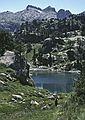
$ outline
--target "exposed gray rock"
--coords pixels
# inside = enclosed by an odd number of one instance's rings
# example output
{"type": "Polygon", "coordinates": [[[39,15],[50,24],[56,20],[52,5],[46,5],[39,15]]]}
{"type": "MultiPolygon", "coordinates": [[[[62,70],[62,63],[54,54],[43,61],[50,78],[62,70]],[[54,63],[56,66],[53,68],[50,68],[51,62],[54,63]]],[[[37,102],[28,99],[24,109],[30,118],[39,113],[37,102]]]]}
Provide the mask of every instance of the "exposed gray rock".
{"type": "Polygon", "coordinates": [[[37,101],[31,100],[30,104],[31,102],[31,105],[37,105],[38,107],[39,103],[37,101]]]}
{"type": "Polygon", "coordinates": [[[44,9],[43,10],[44,12],[48,12],[51,11],[56,12],[55,8],[54,8],[50,6],[49,6],[44,9]]]}
{"type": "Polygon", "coordinates": [[[65,11],[64,9],[61,9],[59,10],[57,15],[58,19],[62,19],[67,18],[71,15],[71,12],[68,10],[65,11]]]}
{"type": "Polygon", "coordinates": [[[6,74],[4,73],[0,73],[0,76],[5,76],[6,78],[6,74]]]}
{"type": "Polygon", "coordinates": [[[24,96],[24,93],[22,92],[18,92],[18,95],[24,96]]]}
{"type": "Polygon", "coordinates": [[[13,97],[11,100],[15,103],[17,103],[17,99],[16,101],[13,97]]]}
{"type": "Polygon", "coordinates": [[[14,52],[10,51],[6,51],[2,57],[0,57],[0,63],[2,63],[6,65],[7,66],[9,66],[14,63],[15,56],[14,52]]]}
{"type": "Polygon", "coordinates": [[[57,19],[57,13],[53,11],[48,11],[50,12],[41,12],[41,13],[38,19],[42,20],[43,19],[47,19],[48,20],[52,18],[53,18],[57,19]]]}
{"type": "Polygon", "coordinates": [[[22,100],[23,99],[21,95],[12,94],[12,97],[16,100],[22,100]]]}
{"type": "Polygon", "coordinates": [[[50,96],[49,96],[46,98],[53,100],[56,98],[52,95],[50,96]]]}
{"type": "Polygon", "coordinates": [[[29,4],[26,8],[26,10],[29,10],[31,8],[38,9],[36,10],[41,10],[42,12],[42,9],[38,7],[30,5],[29,4]]]}
{"type": "Polygon", "coordinates": [[[42,107],[41,110],[45,110],[50,109],[50,106],[48,105],[46,105],[42,107]]]}
{"type": "Polygon", "coordinates": [[[9,81],[15,81],[17,79],[13,77],[11,77],[11,74],[6,74],[8,73],[4,74],[6,73],[0,73],[0,79],[6,82],[9,81]]]}
{"type": "Polygon", "coordinates": [[[40,92],[38,92],[38,96],[44,98],[44,95],[40,92]]]}
{"type": "Polygon", "coordinates": [[[4,82],[0,80],[0,84],[5,85],[5,82],[4,82]]]}

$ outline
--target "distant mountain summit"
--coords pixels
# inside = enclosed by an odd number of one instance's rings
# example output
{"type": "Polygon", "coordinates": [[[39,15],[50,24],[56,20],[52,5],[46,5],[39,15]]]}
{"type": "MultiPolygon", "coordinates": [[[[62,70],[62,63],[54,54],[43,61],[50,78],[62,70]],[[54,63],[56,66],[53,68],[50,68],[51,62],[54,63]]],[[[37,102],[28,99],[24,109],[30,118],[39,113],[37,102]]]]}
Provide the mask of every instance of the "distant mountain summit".
{"type": "Polygon", "coordinates": [[[29,10],[31,8],[38,9],[36,10],[41,10],[42,12],[42,9],[38,7],[30,5],[29,4],[26,8],[26,10],[29,10]]]}
{"type": "Polygon", "coordinates": [[[51,11],[52,12],[56,12],[55,8],[54,8],[50,6],[49,6],[44,9],[42,10],[45,12],[50,12],[51,11]]]}
{"type": "Polygon", "coordinates": [[[68,10],[65,11],[64,9],[60,9],[57,14],[58,19],[63,19],[69,17],[72,13],[68,10]]]}
{"type": "Polygon", "coordinates": [[[57,19],[62,19],[70,17],[68,16],[72,14],[69,10],[60,9],[57,13],[54,7],[49,6],[44,9],[42,9],[38,7],[30,5],[29,4],[26,8],[26,9],[23,10],[15,13],[8,11],[0,13],[0,28],[5,29],[12,31],[15,31],[18,27],[19,26],[23,23],[27,21],[30,22],[34,21],[32,20],[36,20],[39,19],[37,20],[48,19],[54,18],[57,19]]]}
{"type": "Polygon", "coordinates": [[[85,11],[83,11],[83,12],[78,15],[84,15],[85,17],[85,11]]]}

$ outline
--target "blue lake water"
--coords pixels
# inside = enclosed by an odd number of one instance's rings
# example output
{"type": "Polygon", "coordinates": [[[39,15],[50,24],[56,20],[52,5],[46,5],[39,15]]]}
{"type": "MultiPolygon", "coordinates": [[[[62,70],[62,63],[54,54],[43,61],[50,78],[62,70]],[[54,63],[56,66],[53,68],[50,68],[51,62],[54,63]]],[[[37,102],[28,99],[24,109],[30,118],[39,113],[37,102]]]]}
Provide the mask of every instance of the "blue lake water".
{"type": "Polygon", "coordinates": [[[74,90],[74,82],[78,77],[79,75],[75,73],[62,73],[50,72],[44,71],[46,72],[41,72],[37,71],[39,72],[34,72],[32,76],[32,77],[35,82],[36,87],[43,89],[47,89],[51,92],[55,93],[64,92],[70,92],[74,90]]]}

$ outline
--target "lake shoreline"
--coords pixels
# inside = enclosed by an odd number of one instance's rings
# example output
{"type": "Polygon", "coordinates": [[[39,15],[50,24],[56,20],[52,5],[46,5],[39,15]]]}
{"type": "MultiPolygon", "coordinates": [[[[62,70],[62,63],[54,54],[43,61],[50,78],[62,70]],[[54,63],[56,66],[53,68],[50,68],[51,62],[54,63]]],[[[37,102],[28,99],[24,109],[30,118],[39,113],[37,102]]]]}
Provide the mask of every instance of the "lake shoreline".
{"type": "Polygon", "coordinates": [[[46,72],[44,71],[48,72],[52,72],[63,73],[75,73],[80,74],[80,70],[72,70],[68,71],[62,70],[59,69],[55,70],[52,68],[32,68],[34,67],[30,68],[30,72],[40,72],[38,71],[42,72],[46,72]]]}

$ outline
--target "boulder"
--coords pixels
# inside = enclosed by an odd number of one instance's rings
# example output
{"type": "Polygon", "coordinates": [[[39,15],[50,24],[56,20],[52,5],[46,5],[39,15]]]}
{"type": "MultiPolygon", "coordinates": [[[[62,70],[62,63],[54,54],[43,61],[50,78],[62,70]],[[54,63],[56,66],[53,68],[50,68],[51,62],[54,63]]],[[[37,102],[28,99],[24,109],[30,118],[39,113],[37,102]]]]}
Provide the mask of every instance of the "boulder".
{"type": "Polygon", "coordinates": [[[44,95],[40,92],[38,92],[38,96],[44,98],[44,95]]]}
{"type": "Polygon", "coordinates": [[[24,93],[22,92],[18,92],[18,95],[24,96],[24,93]]]}
{"type": "Polygon", "coordinates": [[[0,63],[2,63],[6,65],[7,66],[9,66],[14,63],[15,56],[14,52],[10,51],[6,51],[2,57],[0,57],[0,63]]]}
{"type": "Polygon", "coordinates": [[[37,101],[31,100],[30,104],[31,102],[31,105],[37,105],[38,107],[39,103],[37,101]]]}
{"type": "Polygon", "coordinates": [[[9,74],[5,76],[7,77],[6,78],[10,80],[11,82],[13,79],[10,75],[11,74],[9,74]]]}
{"type": "Polygon", "coordinates": [[[1,79],[0,81],[0,84],[5,85],[5,81],[4,83],[1,79]]]}
{"type": "Polygon", "coordinates": [[[42,107],[41,110],[45,110],[50,109],[49,105],[46,105],[42,107]]]}
{"type": "Polygon", "coordinates": [[[50,96],[49,96],[46,98],[53,100],[56,98],[52,95],[50,96]]]}
{"type": "Polygon", "coordinates": [[[17,101],[17,99],[16,101],[13,97],[12,100],[15,104],[17,101]]]}
{"type": "Polygon", "coordinates": [[[12,97],[16,100],[23,100],[22,96],[20,95],[13,94],[12,97]]]}
{"type": "Polygon", "coordinates": [[[7,81],[8,80],[12,81],[13,79],[10,74],[0,73],[0,77],[4,80],[7,81]]]}
{"type": "Polygon", "coordinates": [[[4,73],[0,73],[0,76],[5,76],[6,78],[6,74],[4,73]]]}

